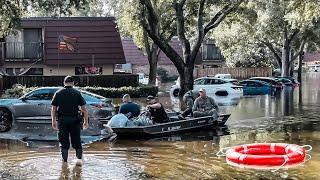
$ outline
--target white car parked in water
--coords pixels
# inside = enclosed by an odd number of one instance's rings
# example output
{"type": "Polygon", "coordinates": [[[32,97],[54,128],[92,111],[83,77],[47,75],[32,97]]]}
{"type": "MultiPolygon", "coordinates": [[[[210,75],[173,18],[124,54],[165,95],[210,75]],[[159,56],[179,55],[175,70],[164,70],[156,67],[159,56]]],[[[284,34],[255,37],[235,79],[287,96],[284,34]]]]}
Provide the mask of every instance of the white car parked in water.
{"type": "MultiPolygon", "coordinates": [[[[226,99],[230,100],[239,100],[242,95],[243,97],[243,90],[242,86],[236,85],[226,80],[218,78],[212,77],[202,77],[194,80],[194,90],[198,90],[203,87],[206,91],[208,96],[210,96],[214,98],[218,103],[219,104],[224,104],[224,101],[226,101],[226,99]]],[[[180,89],[180,85],[176,84],[176,85],[172,86],[169,94],[175,97],[178,95],[180,89]]]]}

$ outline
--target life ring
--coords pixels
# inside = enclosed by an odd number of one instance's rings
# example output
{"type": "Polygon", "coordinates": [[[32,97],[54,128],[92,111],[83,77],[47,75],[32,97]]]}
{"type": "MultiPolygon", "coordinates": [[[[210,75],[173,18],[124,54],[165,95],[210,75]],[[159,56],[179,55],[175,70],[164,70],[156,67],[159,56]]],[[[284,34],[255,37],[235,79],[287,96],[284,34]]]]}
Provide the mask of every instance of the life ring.
{"type": "MultiPolygon", "coordinates": [[[[231,148],[226,151],[226,159],[229,164],[234,165],[239,165],[258,166],[256,167],[262,166],[277,167],[287,165],[287,166],[299,164],[303,163],[306,155],[306,151],[303,146],[296,145],[292,144],[278,143],[258,143],[256,144],[250,144],[235,146],[231,148]]],[[[311,150],[312,146],[310,149],[311,150]]]]}

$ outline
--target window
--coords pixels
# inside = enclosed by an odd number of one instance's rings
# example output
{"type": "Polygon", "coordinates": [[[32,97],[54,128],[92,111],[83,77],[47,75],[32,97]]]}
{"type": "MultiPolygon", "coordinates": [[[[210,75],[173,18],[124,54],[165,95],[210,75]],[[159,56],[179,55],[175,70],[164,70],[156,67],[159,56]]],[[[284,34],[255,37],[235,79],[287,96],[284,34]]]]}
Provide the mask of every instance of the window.
{"type": "Polygon", "coordinates": [[[203,44],[203,49],[202,47],[203,53],[203,60],[223,60],[223,58],[219,49],[215,44],[203,44]]]}
{"type": "Polygon", "coordinates": [[[25,99],[32,100],[50,100],[52,99],[54,94],[56,91],[56,89],[39,89],[34,91],[33,91],[25,96],[27,98],[25,99]]]}
{"type": "Polygon", "coordinates": [[[26,73],[24,68],[6,68],[6,73],[10,75],[20,75],[18,74],[27,75],[43,75],[43,68],[30,68],[26,73]]]}
{"type": "Polygon", "coordinates": [[[102,67],[75,67],[75,75],[79,75],[92,74],[102,74],[102,67]]]}

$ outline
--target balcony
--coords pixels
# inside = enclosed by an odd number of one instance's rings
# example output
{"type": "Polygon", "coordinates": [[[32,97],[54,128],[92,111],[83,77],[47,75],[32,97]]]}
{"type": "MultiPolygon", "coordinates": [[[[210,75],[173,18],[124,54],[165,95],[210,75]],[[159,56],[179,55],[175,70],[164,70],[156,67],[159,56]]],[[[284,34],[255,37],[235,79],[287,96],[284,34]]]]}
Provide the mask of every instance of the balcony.
{"type": "Polygon", "coordinates": [[[43,43],[41,42],[2,42],[2,53],[2,60],[7,61],[38,61],[43,59],[43,43]]]}

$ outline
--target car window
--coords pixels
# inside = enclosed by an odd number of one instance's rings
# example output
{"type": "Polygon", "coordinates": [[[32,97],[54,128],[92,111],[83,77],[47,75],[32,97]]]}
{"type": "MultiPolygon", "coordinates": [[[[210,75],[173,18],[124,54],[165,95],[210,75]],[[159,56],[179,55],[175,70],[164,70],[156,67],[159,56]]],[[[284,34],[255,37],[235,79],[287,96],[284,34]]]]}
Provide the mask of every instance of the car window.
{"type": "Polygon", "coordinates": [[[102,96],[96,95],[89,92],[83,91],[81,91],[81,93],[86,102],[100,102],[104,99],[106,99],[102,96]]]}
{"type": "Polygon", "coordinates": [[[255,82],[247,82],[247,87],[255,87],[255,82]]]}
{"type": "Polygon", "coordinates": [[[57,90],[55,89],[37,89],[39,90],[35,90],[25,96],[28,100],[51,100],[53,98],[54,94],[57,90]]]}
{"type": "Polygon", "coordinates": [[[262,83],[256,82],[255,81],[255,86],[258,87],[262,87],[264,85],[262,83]]]}
{"type": "Polygon", "coordinates": [[[194,85],[204,85],[205,79],[199,79],[194,81],[194,85]]]}
{"type": "Polygon", "coordinates": [[[244,86],[246,86],[248,82],[246,81],[240,81],[239,83],[244,86]]]}

